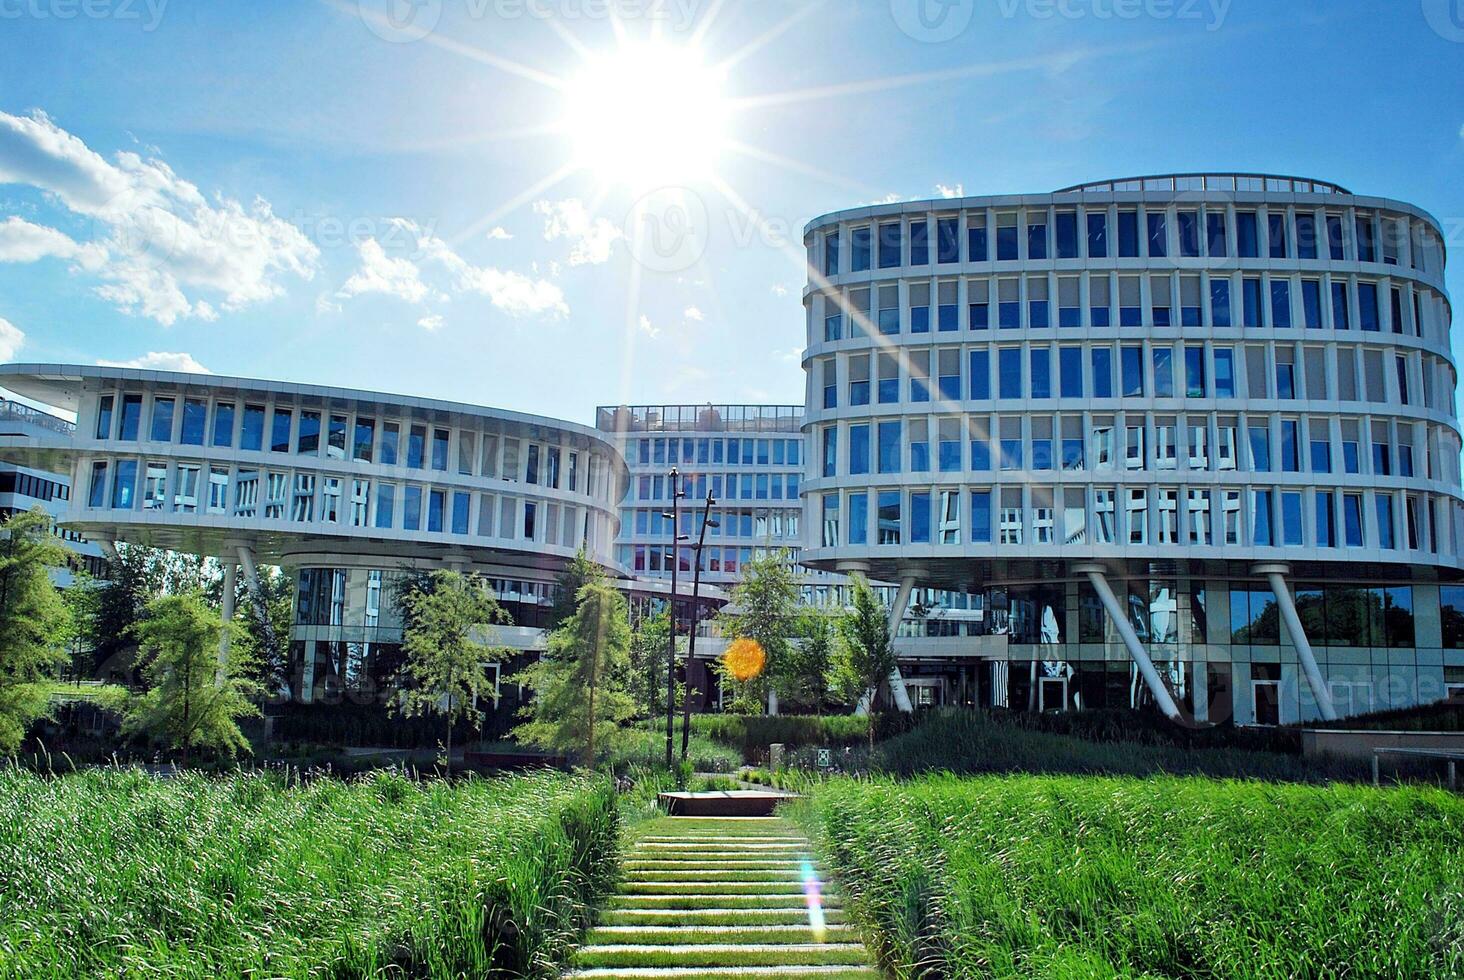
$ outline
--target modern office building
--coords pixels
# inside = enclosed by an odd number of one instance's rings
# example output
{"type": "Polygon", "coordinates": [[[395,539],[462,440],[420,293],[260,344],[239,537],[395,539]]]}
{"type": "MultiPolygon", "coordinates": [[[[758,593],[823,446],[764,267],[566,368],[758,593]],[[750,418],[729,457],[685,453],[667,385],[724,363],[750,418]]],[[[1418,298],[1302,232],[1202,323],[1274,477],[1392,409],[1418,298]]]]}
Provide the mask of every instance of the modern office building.
{"type": "Polygon", "coordinates": [[[0,432],[0,457],[68,474],[75,491],[57,516],[66,527],[91,539],[159,546],[223,560],[227,617],[239,565],[252,581],[257,561],[283,565],[297,575],[298,593],[291,641],[294,695],[305,701],[379,689],[395,668],[402,635],[394,584],[412,569],[447,567],[484,573],[516,625],[496,628],[496,640],[518,650],[539,650],[555,577],[581,546],[612,575],[620,576],[612,551],[627,471],[612,442],[591,427],[476,406],[344,389],[192,374],[81,366],[16,364],[0,367],[0,386],[76,416],[74,428],[41,416],[0,432]]]}
{"type": "Polygon", "coordinates": [[[1046,193],[879,205],[825,215],[807,225],[807,432],[811,467],[802,485],[810,534],[801,557],[812,568],[901,583],[894,618],[902,619],[905,593],[923,587],[970,594],[980,615],[979,635],[902,645],[902,670],[890,686],[935,683],[940,698],[1036,709],[1144,705],[1203,721],[1288,722],[1439,700],[1464,683],[1460,453],[1443,238],[1439,222],[1416,206],[1307,179],[1200,173],[1106,181],[1046,193]]]}

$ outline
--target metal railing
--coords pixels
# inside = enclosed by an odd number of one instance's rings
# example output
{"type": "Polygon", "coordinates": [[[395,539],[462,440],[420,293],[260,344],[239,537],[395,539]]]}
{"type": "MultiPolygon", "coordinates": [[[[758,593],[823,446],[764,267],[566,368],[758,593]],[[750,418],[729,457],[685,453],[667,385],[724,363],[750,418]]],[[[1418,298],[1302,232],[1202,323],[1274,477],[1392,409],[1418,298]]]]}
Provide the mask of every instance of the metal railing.
{"type": "Polygon", "coordinates": [[[1256,173],[1232,173],[1185,173],[1139,176],[1084,183],[1063,188],[1054,193],[1114,193],[1151,191],[1170,192],[1205,191],[1343,194],[1352,193],[1341,186],[1328,182],[1293,176],[1256,173]]]}
{"type": "Polygon", "coordinates": [[[800,433],[804,409],[802,405],[739,405],[685,404],[679,405],[604,406],[597,409],[596,425],[599,430],[613,433],[690,431],[740,433],[745,432],[800,433]]]}
{"type": "Polygon", "coordinates": [[[75,424],[24,404],[7,399],[0,399],[0,422],[14,422],[35,425],[66,435],[74,434],[76,428],[75,424]]]}

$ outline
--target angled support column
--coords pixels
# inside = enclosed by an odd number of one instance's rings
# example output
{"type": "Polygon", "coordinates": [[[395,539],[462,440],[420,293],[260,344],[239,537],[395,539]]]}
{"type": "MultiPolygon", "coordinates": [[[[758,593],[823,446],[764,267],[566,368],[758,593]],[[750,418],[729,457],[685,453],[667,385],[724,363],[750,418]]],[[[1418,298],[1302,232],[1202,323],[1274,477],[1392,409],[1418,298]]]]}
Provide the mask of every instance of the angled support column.
{"type": "Polygon", "coordinates": [[[1258,564],[1252,568],[1252,574],[1266,577],[1270,584],[1289,637],[1301,663],[1309,685],[1324,720],[1331,721],[1336,720],[1338,716],[1326,682],[1321,672],[1303,628],[1286,580],[1290,572],[1289,565],[1279,564],[1258,564]]]}
{"type": "MultiPolygon", "coordinates": [[[[910,597],[916,582],[916,576],[908,573],[902,579],[890,611],[889,632],[892,646],[898,635],[898,630],[909,604],[910,597]]],[[[897,664],[889,676],[889,684],[893,701],[900,712],[908,714],[914,710],[900,671],[897,664]]]]}
{"type": "Polygon", "coordinates": [[[235,545],[250,597],[266,635],[267,641],[273,644],[275,640],[267,608],[263,598],[253,554],[252,547],[247,543],[239,542],[235,545]]]}
{"type": "Polygon", "coordinates": [[[1126,613],[1107,582],[1104,567],[1094,564],[1079,564],[1073,570],[1087,576],[1111,620],[1114,624],[1157,703],[1165,715],[1172,720],[1181,720],[1181,714],[1169,690],[1162,680],[1133,628],[1126,613]]]}
{"type": "Polygon", "coordinates": [[[219,656],[221,666],[229,664],[230,627],[235,615],[235,596],[237,585],[237,564],[232,556],[226,554],[220,559],[223,564],[223,582],[221,602],[221,617],[223,628],[220,635],[219,656]]]}

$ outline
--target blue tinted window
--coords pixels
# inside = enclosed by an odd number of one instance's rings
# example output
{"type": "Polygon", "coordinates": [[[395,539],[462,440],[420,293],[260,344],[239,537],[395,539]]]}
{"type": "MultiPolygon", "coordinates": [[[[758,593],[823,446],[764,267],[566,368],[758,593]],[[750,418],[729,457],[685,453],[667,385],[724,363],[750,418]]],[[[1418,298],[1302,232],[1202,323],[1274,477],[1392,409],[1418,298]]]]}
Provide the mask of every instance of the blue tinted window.
{"type": "Polygon", "coordinates": [[[1083,394],[1082,365],[1082,349],[1077,347],[1065,347],[1060,350],[1060,389],[1062,398],[1081,398],[1083,394]]]}
{"type": "Polygon", "coordinates": [[[1292,326],[1292,314],[1289,281],[1272,279],[1271,284],[1271,302],[1272,326],[1276,328],[1288,328],[1292,326]]]}
{"type": "Polygon", "coordinates": [[[1299,472],[1300,468],[1299,425],[1296,420],[1282,420],[1281,425],[1281,464],[1283,472],[1299,472]]]}
{"type": "Polygon", "coordinates": [[[989,441],[985,439],[973,439],[970,444],[971,452],[971,470],[979,472],[991,471],[991,450],[989,441]]]}
{"type": "Polygon", "coordinates": [[[976,303],[969,306],[970,329],[989,329],[989,305],[985,303],[976,303]]]}
{"type": "Polygon", "coordinates": [[[1322,317],[1321,294],[1320,282],[1316,280],[1302,280],[1302,301],[1305,327],[1312,329],[1318,329],[1323,326],[1322,317]]]}
{"type": "Polygon", "coordinates": [[[928,306],[911,306],[910,311],[911,333],[930,333],[930,310],[928,306]]]}
{"type": "Polygon", "coordinates": [[[959,439],[941,439],[938,446],[938,464],[941,472],[959,472],[962,466],[961,443],[959,439]]]}
{"type": "Polygon", "coordinates": [[[271,451],[275,452],[286,453],[290,451],[290,434],[292,419],[291,411],[276,408],[273,412],[271,422],[271,451]]]}
{"type": "Polygon", "coordinates": [[[910,499],[910,543],[930,543],[931,537],[931,494],[927,491],[912,493],[910,499]]]}
{"type": "Polygon", "coordinates": [[[959,223],[957,218],[937,218],[937,259],[940,264],[952,264],[960,261],[959,248],[959,223]]]}
{"type": "Polygon", "coordinates": [[[264,428],[265,410],[263,406],[246,404],[242,424],[240,444],[240,448],[244,450],[262,450],[264,428]]]}
{"type": "Polygon", "coordinates": [[[1233,352],[1228,348],[1216,348],[1214,352],[1215,376],[1215,394],[1217,398],[1232,398],[1235,393],[1234,381],[1233,352]]]}
{"type": "Polygon", "coordinates": [[[1062,466],[1065,471],[1076,471],[1082,469],[1084,465],[1084,441],[1080,438],[1074,439],[1064,439],[1062,443],[1062,466]]]}
{"type": "Polygon", "coordinates": [[[215,447],[232,447],[235,422],[236,408],[234,403],[222,402],[215,405],[214,420],[211,444],[215,447]]]}
{"type": "Polygon", "coordinates": [[[831,426],[823,430],[823,476],[828,477],[836,475],[837,459],[838,432],[836,427],[831,426]]]}
{"type": "Polygon", "coordinates": [[[1383,549],[1391,549],[1395,547],[1393,509],[1391,496],[1379,493],[1375,495],[1375,505],[1379,535],[1379,547],[1383,549]]]}
{"type": "Polygon", "coordinates": [[[1325,439],[1312,439],[1310,446],[1310,470],[1314,473],[1324,474],[1332,472],[1331,449],[1330,442],[1325,439]]]}
{"type": "Polygon", "coordinates": [[[1249,328],[1257,328],[1261,326],[1261,280],[1257,278],[1245,278],[1242,283],[1243,287],[1243,326],[1249,328]]]}
{"type": "Polygon", "coordinates": [[[1253,470],[1257,472],[1269,472],[1271,468],[1269,430],[1263,426],[1252,426],[1249,431],[1250,442],[1253,470]]]}
{"type": "Polygon", "coordinates": [[[1077,258],[1079,254],[1079,249],[1076,211],[1058,211],[1055,217],[1056,254],[1059,259],[1077,258]]]}
{"type": "Polygon", "coordinates": [[[95,437],[100,440],[111,439],[114,413],[114,395],[103,395],[99,400],[95,437]]]}
{"type": "Polygon", "coordinates": [[[866,474],[870,472],[870,433],[868,424],[861,424],[849,426],[849,474],[866,474]]]}
{"type": "Polygon", "coordinates": [[[1342,261],[1345,257],[1345,249],[1344,228],[1341,217],[1337,215],[1327,215],[1326,224],[1328,240],[1329,256],[1333,261],[1342,261]]]}
{"type": "Polygon", "coordinates": [[[1318,239],[1315,218],[1312,214],[1304,213],[1298,213],[1295,218],[1298,258],[1306,260],[1318,258],[1318,239]]]}
{"type": "Polygon", "coordinates": [[[896,420],[878,422],[878,472],[882,474],[900,473],[901,469],[901,422],[896,420]]]}
{"type": "Polygon", "coordinates": [[[1366,214],[1357,214],[1355,223],[1358,257],[1359,262],[1376,262],[1376,251],[1374,229],[1371,216],[1366,214]]]}
{"type": "Polygon", "coordinates": [[[320,445],[321,420],[319,412],[302,410],[296,443],[296,452],[302,454],[318,454],[320,445]]]}
{"type": "Polygon", "coordinates": [[[1185,385],[1186,397],[1201,398],[1206,397],[1207,391],[1204,357],[1204,348],[1200,346],[1187,346],[1185,350],[1185,385]]]}
{"type": "Polygon", "coordinates": [[[139,435],[142,399],[141,394],[128,394],[123,396],[118,438],[125,441],[136,441],[139,435]]]}
{"type": "Polygon", "coordinates": [[[1289,546],[1299,546],[1303,543],[1302,522],[1302,494],[1294,492],[1281,493],[1282,521],[1282,544],[1289,546]]]}
{"type": "Polygon", "coordinates": [[[1345,330],[1350,329],[1350,316],[1346,282],[1334,281],[1331,288],[1332,306],[1332,328],[1338,330],[1345,330]]]}
{"type": "Polygon", "coordinates": [[[898,377],[882,378],[878,381],[878,402],[882,404],[894,403],[899,401],[898,377]]]}
{"type": "Polygon", "coordinates": [[[1333,510],[1333,493],[1318,491],[1315,496],[1315,510],[1317,541],[1317,545],[1321,547],[1335,548],[1337,544],[1333,510]]]}
{"type": "Polygon", "coordinates": [[[851,271],[866,271],[870,270],[871,248],[871,229],[867,227],[860,227],[851,230],[851,271]]]}
{"type": "Polygon", "coordinates": [[[1028,259],[1047,259],[1047,226],[1045,221],[1029,221],[1028,228],[1028,259]]]}
{"type": "Polygon", "coordinates": [[[537,528],[537,503],[526,501],[524,505],[523,536],[525,540],[536,540],[537,528]]]}
{"type": "Polygon", "coordinates": [[[172,432],[175,400],[171,398],[154,398],[153,403],[150,436],[150,440],[154,442],[170,442],[172,438],[172,432]]]}
{"type": "Polygon", "coordinates": [[[1178,211],[1176,215],[1180,254],[1183,257],[1197,257],[1201,255],[1198,213],[1193,211],[1178,211]]]}
{"type": "Polygon", "coordinates": [[[1031,394],[1032,399],[1046,399],[1051,397],[1050,353],[1048,348],[1042,347],[1035,347],[1030,350],[1031,394]]]}
{"type": "Polygon", "coordinates": [[[992,496],[989,490],[971,491],[971,543],[990,544],[992,539],[991,529],[991,512],[992,496]]]}
{"type": "Polygon", "coordinates": [[[1142,348],[1126,346],[1121,349],[1122,391],[1123,397],[1142,397],[1144,393],[1142,348]]]}
{"type": "Polygon", "coordinates": [[[1228,279],[1214,278],[1211,282],[1211,317],[1212,325],[1218,327],[1228,327],[1232,325],[1231,298],[1230,283],[1228,279]]]}
{"type": "Polygon", "coordinates": [[[403,528],[407,530],[420,530],[421,524],[421,496],[422,492],[420,487],[410,485],[405,488],[404,503],[403,528]]]}
{"type": "Polygon", "coordinates": [[[1050,326],[1048,300],[1031,300],[1029,304],[1029,326],[1033,328],[1046,328],[1050,326]]]}
{"type": "Polygon", "coordinates": [[[1021,439],[1001,439],[999,444],[1001,456],[1000,463],[1002,471],[1013,471],[1022,469],[1023,447],[1021,439]]]}
{"type": "Polygon", "coordinates": [[[1255,258],[1259,256],[1258,219],[1255,211],[1242,211],[1237,213],[1237,248],[1239,256],[1243,258],[1255,258]]]}
{"type": "Polygon", "coordinates": [[[1378,303],[1378,291],[1376,283],[1358,283],[1359,324],[1362,331],[1380,331],[1380,317],[1378,303]]]}
{"type": "Polygon", "coordinates": [[[465,492],[454,492],[453,497],[451,520],[451,531],[455,534],[467,534],[469,527],[470,495],[465,492]]]}
{"type": "Polygon", "coordinates": [[[1343,496],[1344,527],[1345,543],[1347,547],[1360,548],[1363,544],[1362,513],[1362,499],[1360,495],[1347,494],[1343,496]]]}
{"type": "Polygon", "coordinates": [[[1018,259],[1018,229],[1014,224],[1005,226],[999,225],[997,229],[997,260],[1002,261],[1014,261],[1018,259]]]}
{"type": "Polygon", "coordinates": [[[967,237],[968,261],[975,262],[985,262],[989,259],[987,233],[984,224],[968,227],[967,237]]]}
{"type": "MultiPolygon", "coordinates": [[[[407,445],[406,466],[413,468],[422,468],[424,464],[426,448],[426,431],[424,426],[414,425],[409,428],[407,445]]],[[[531,477],[527,482],[536,483],[536,479],[531,477]]],[[[532,451],[530,457],[535,456],[532,451]]]]}
{"type": "Polygon", "coordinates": [[[867,544],[868,513],[868,499],[866,493],[860,492],[849,494],[849,524],[847,538],[849,545],[860,545],[867,544]]]}
{"type": "Polygon", "coordinates": [[[183,417],[180,435],[180,442],[185,445],[191,445],[200,446],[204,444],[207,416],[207,402],[199,399],[185,398],[183,417]]]}
{"type": "Polygon", "coordinates": [[[928,472],[930,468],[929,442],[925,441],[916,441],[912,431],[912,440],[910,446],[910,466],[911,472],[928,472]]]}
{"type": "Polygon", "coordinates": [[[1167,226],[1166,217],[1163,212],[1150,212],[1146,214],[1147,222],[1149,256],[1154,257],[1167,257],[1167,226]]]}
{"type": "MultiPolygon", "coordinates": [[[[450,435],[449,430],[434,428],[433,432],[431,453],[432,469],[440,471],[446,471],[448,467],[448,456],[450,435]]],[[[557,485],[557,471],[554,476],[547,484],[552,487],[557,485]]],[[[551,450],[551,455],[557,460],[557,451],[551,450]]],[[[686,461],[691,462],[689,453],[686,457],[686,461]]]]}
{"type": "Polygon", "coordinates": [[[826,234],[824,240],[824,275],[829,276],[837,275],[840,270],[840,239],[838,230],[834,229],[826,234]]]}
{"type": "Polygon", "coordinates": [[[1268,253],[1270,258],[1286,258],[1288,255],[1285,214],[1270,213],[1267,217],[1268,233],[1268,253]]]}
{"type": "Polygon", "coordinates": [[[911,222],[909,230],[910,238],[910,265],[915,266],[929,265],[928,223],[923,219],[911,222]]]}
{"type": "Polygon", "coordinates": [[[883,545],[900,544],[902,535],[901,504],[901,494],[897,491],[880,491],[877,496],[877,544],[883,545]]]}
{"type": "Polygon", "coordinates": [[[1013,400],[1022,398],[1020,348],[1001,348],[999,352],[998,364],[999,386],[999,398],[1006,400],[1013,400]]]}
{"type": "Polygon", "coordinates": [[[1018,329],[1020,325],[1020,302],[999,302],[999,328],[1004,329],[1018,329]]]}
{"type": "Polygon", "coordinates": [[[1207,212],[1206,219],[1207,241],[1207,254],[1211,257],[1224,257],[1228,255],[1227,225],[1226,214],[1222,212],[1207,212]]]}
{"type": "Polygon", "coordinates": [[[1156,397],[1166,398],[1174,396],[1173,374],[1172,367],[1172,348],[1166,347],[1155,347],[1152,352],[1154,393],[1156,397]]]}
{"type": "Polygon", "coordinates": [[[824,338],[825,342],[834,342],[842,339],[842,316],[838,314],[832,314],[825,317],[824,324],[824,338]]]}
{"type": "Polygon", "coordinates": [[[928,378],[912,375],[910,379],[910,402],[928,402],[930,399],[928,378]]]}
{"type": "Polygon", "coordinates": [[[1113,398],[1112,351],[1107,347],[1096,347],[1091,350],[1091,358],[1093,381],[1093,398],[1113,398]]]}
{"type": "Polygon", "coordinates": [[[953,332],[959,330],[958,306],[954,304],[939,304],[938,309],[938,330],[942,332],[953,332]]]}
{"type": "Polygon", "coordinates": [[[1139,249],[1138,214],[1135,210],[1119,211],[1117,216],[1118,238],[1118,257],[1139,257],[1139,249]]]}
{"type": "Polygon", "coordinates": [[[881,308],[878,312],[878,329],[881,335],[897,335],[900,331],[900,311],[897,306],[888,308],[881,308]]]}
{"type": "Polygon", "coordinates": [[[879,225],[879,247],[878,256],[880,268],[892,268],[901,266],[903,245],[902,236],[902,226],[898,221],[879,225]]]}
{"type": "Polygon", "coordinates": [[[99,508],[105,506],[106,484],[106,462],[98,461],[92,464],[91,475],[88,494],[88,507],[99,508]]]}
{"type": "Polygon", "coordinates": [[[1253,510],[1253,543],[1257,546],[1269,546],[1273,544],[1272,525],[1272,495],[1270,490],[1258,490],[1253,492],[1254,503],[1253,510]]]}
{"type": "Polygon", "coordinates": [[[1088,254],[1089,258],[1106,258],[1108,254],[1107,235],[1107,215],[1103,212],[1088,212],[1087,217],[1087,234],[1088,254]]]}
{"type": "Polygon", "coordinates": [[[121,459],[113,463],[112,509],[132,509],[135,502],[137,470],[137,460],[121,459]]]}
{"type": "Polygon", "coordinates": [[[988,400],[990,396],[989,352],[985,349],[977,349],[969,352],[969,397],[973,400],[988,400]]]}

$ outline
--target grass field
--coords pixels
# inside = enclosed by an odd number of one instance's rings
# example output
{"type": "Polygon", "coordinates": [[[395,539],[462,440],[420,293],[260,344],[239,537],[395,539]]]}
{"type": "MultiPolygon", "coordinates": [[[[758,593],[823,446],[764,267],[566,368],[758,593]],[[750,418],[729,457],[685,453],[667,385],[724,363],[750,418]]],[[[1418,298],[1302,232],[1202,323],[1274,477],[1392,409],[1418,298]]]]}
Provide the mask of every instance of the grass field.
{"type": "Polygon", "coordinates": [[[1270,784],[1161,776],[1147,779],[1049,776],[931,776],[907,782],[832,780],[791,811],[819,845],[848,898],[851,918],[866,927],[896,977],[1082,977],[1127,976],[1278,978],[1335,977],[1450,977],[1464,974],[1464,800],[1440,790],[1270,784]]]}
{"type": "Polygon", "coordinates": [[[107,976],[230,977],[445,977],[551,975],[586,921],[588,907],[613,885],[618,832],[614,792],[607,780],[554,775],[422,784],[388,773],[351,783],[322,779],[300,787],[273,775],[151,777],[138,770],[103,769],[47,779],[11,767],[0,769],[0,976],[34,978],[107,976]]]}

